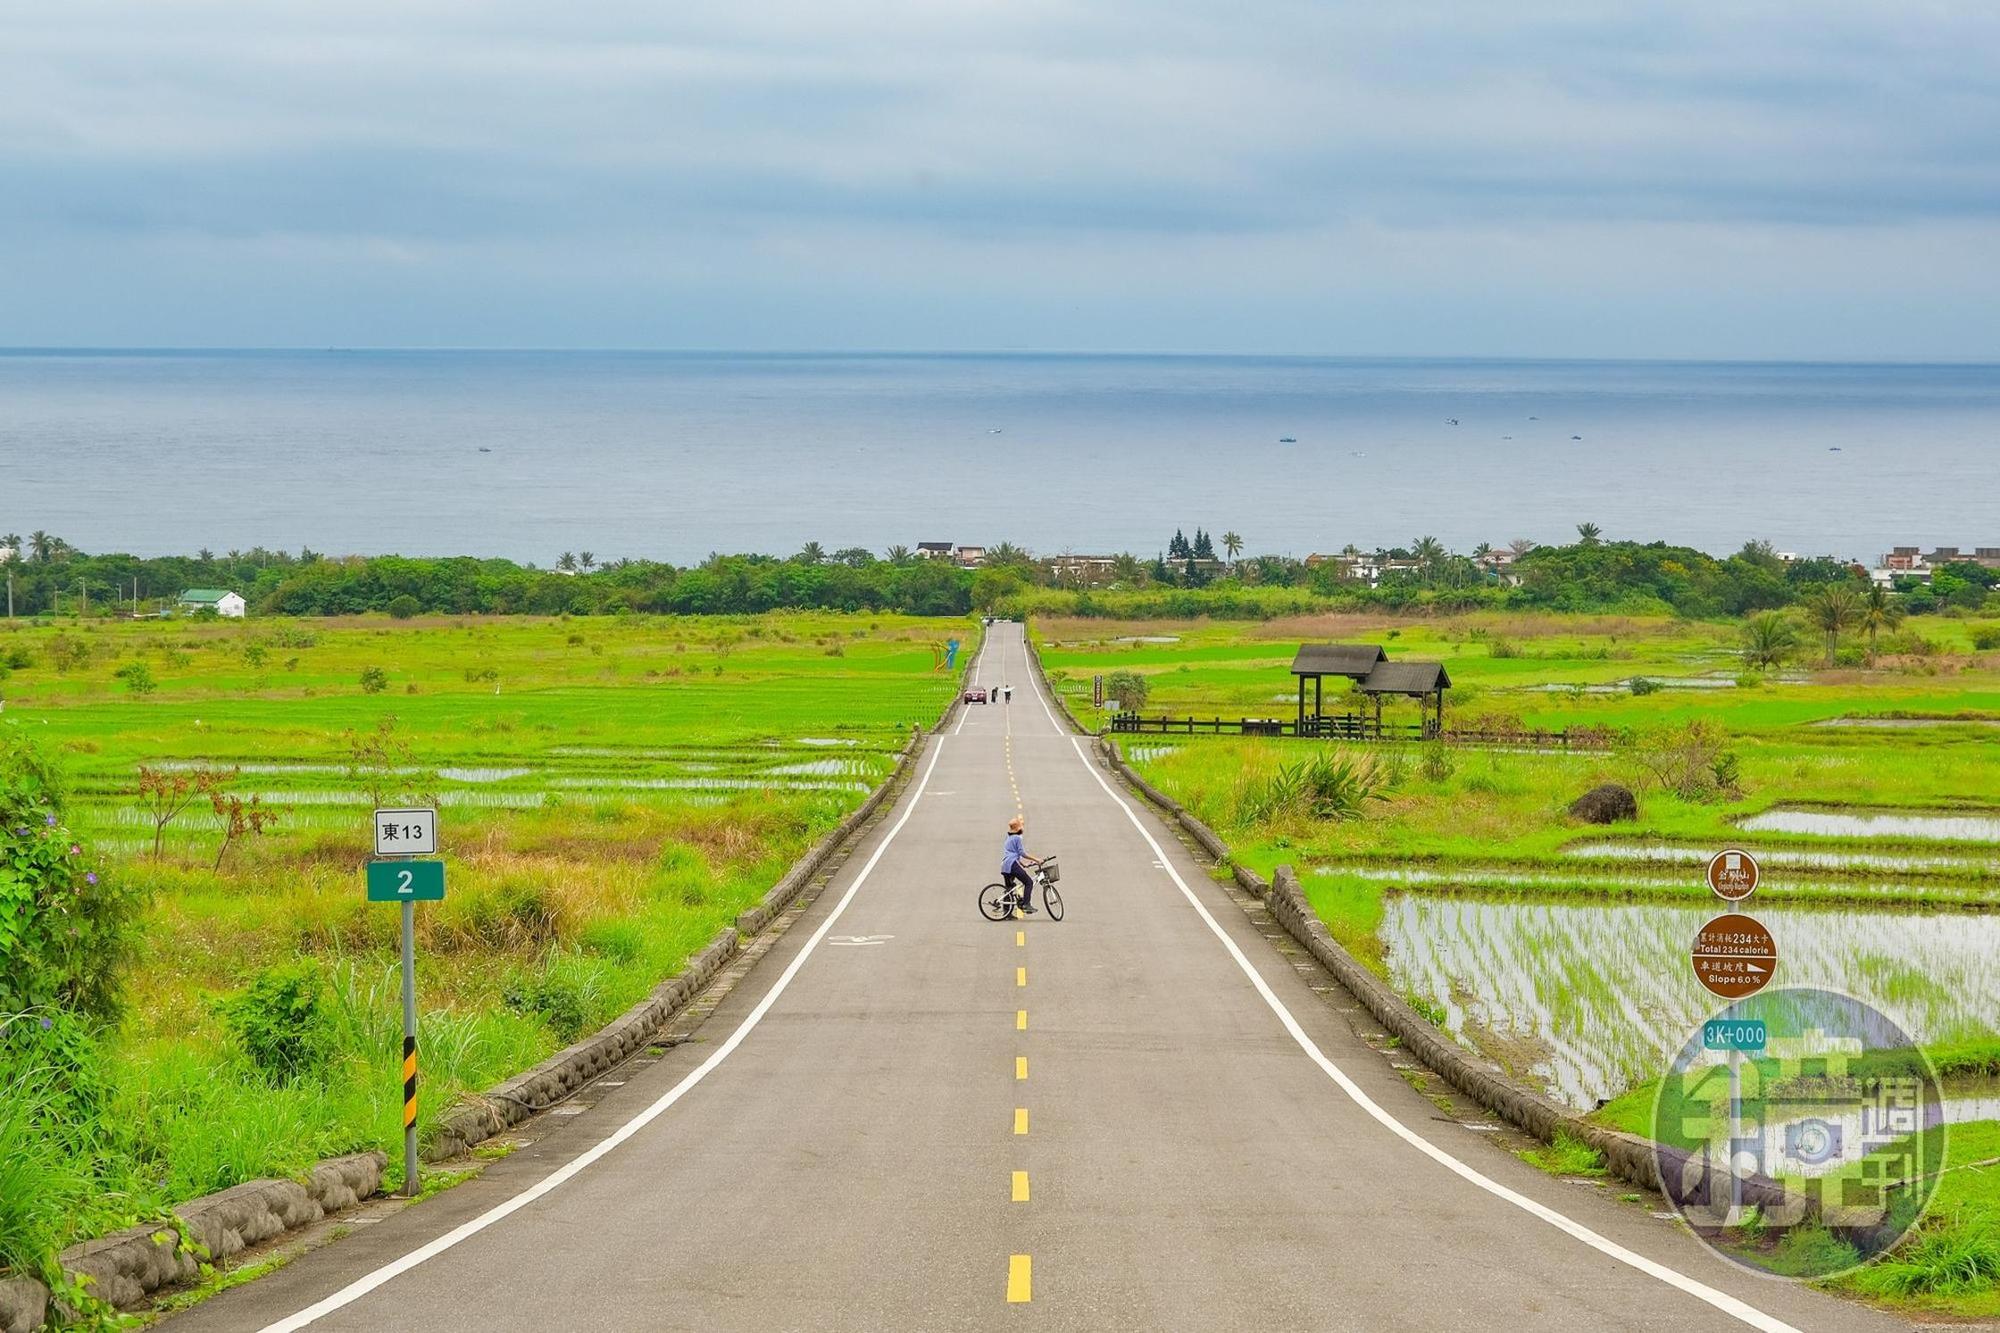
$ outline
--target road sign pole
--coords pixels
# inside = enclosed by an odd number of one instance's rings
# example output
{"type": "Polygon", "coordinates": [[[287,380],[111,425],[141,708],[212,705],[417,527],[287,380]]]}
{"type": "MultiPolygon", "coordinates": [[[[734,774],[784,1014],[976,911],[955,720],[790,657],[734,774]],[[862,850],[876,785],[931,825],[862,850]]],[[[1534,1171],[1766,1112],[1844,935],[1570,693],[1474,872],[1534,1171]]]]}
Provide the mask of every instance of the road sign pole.
{"type": "MultiPolygon", "coordinates": [[[[1727,1225],[1736,1226],[1741,1224],[1742,1192],[1742,1180],[1736,1168],[1736,1158],[1741,1138],[1741,1053],[1733,1046],[1728,1052],[1729,1080],[1729,1130],[1727,1166],[1730,1189],[1729,1210],[1727,1216],[1727,1225]]],[[[1726,907],[1726,912],[1733,915],[1739,910],[1733,901],[1726,907]]]]}
{"type": "Polygon", "coordinates": [[[414,903],[407,900],[401,903],[401,947],[403,1026],[403,1105],[405,1173],[404,1194],[415,1198],[419,1189],[417,1113],[417,1019],[415,991],[414,903]]]}

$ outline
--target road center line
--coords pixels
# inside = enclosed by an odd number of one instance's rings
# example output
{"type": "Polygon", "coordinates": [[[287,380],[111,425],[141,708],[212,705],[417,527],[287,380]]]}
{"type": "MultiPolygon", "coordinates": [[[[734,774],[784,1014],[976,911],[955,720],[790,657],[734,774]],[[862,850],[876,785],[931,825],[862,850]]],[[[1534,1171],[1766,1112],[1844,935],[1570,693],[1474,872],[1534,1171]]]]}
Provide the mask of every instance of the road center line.
{"type": "Polygon", "coordinates": [[[1008,1303],[1026,1303],[1031,1301],[1031,1257],[1024,1254],[1010,1255],[1006,1293],[1008,1303]]]}
{"type": "Polygon", "coordinates": [[[1017,967],[1016,983],[1018,988],[1027,986],[1027,970],[1025,966],[1017,967]]]}
{"type": "Polygon", "coordinates": [[[1017,1081],[1025,1081],[1028,1077],[1028,1061],[1026,1056],[1017,1056],[1015,1063],[1015,1076],[1017,1081]]]}
{"type": "Polygon", "coordinates": [[[597,1144],[520,1193],[398,1259],[376,1269],[294,1315],[267,1326],[262,1333],[292,1333],[357,1300],[404,1273],[445,1252],[561,1186],[631,1138],[669,1108],[725,1060],[758,1025],[836,923],[916,810],[945,746],[939,738],[918,785],[903,803],[903,812],[862,867],[837,904],[739,1026],[698,1066],[667,1092],[597,1144]]]}
{"type": "Polygon", "coordinates": [[[1025,1170],[1017,1170],[1012,1172],[1011,1190],[1011,1201],[1018,1203],[1030,1202],[1030,1190],[1028,1174],[1025,1170]]]}
{"type": "Polygon", "coordinates": [[[1369,1097],[1351,1078],[1322,1052],[1228,934],[1220,926],[1173,867],[1166,854],[1128,802],[1114,790],[1084,752],[1079,736],[1070,738],[1078,758],[1105,793],[1122,810],[1159,859],[1169,877],[1222,945],[1295,1041],[1358,1107],[1407,1143],[1463,1179],[1568,1234],[1601,1253],[1680,1290],[1765,1333],[1799,1333],[1792,1326],[1736,1298],[1622,1246],[1578,1222],[1490,1178],[1414,1132],[1369,1097]]]}
{"type": "Polygon", "coordinates": [[[1017,1031],[1026,1031],[1028,1024],[1028,1018],[1026,1009],[1017,1010],[1016,1021],[1016,1025],[1017,1031]]]}
{"type": "Polygon", "coordinates": [[[1014,1124],[1013,1133],[1018,1136],[1028,1135],[1029,1129],[1029,1114],[1027,1108],[1016,1108],[1014,1115],[1014,1124]]]}

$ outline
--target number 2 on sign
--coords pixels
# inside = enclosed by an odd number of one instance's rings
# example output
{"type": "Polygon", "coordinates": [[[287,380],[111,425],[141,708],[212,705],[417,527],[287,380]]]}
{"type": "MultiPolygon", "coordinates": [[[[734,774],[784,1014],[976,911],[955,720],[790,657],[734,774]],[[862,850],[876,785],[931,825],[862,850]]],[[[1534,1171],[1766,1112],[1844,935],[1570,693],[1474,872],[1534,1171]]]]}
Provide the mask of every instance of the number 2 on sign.
{"type": "Polygon", "coordinates": [[[398,872],[396,891],[399,895],[408,896],[413,892],[413,873],[406,868],[398,872]]]}

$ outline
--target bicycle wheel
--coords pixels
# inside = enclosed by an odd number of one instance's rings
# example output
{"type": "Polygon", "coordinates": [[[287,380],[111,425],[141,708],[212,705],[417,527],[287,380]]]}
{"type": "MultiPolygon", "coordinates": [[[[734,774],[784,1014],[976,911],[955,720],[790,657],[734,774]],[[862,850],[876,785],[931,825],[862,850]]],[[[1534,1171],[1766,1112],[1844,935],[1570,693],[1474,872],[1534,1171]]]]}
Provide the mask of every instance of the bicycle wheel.
{"type": "Polygon", "coordinates": [[[997,921],[1006,919],[1013,910],[1014,902],[1008,891],[1008,885],[998,882],[983,887],[979,893],[979,909],[988,920],[997,921]]]}
{"type": "Polygon", "coordinates": [[[1064,908],[1062,896],[1053,884],[1044,884],[1042,888],[1041,905],[1043,910],[1051,920],[1058,921],[1063,920],[1064,908]]]}

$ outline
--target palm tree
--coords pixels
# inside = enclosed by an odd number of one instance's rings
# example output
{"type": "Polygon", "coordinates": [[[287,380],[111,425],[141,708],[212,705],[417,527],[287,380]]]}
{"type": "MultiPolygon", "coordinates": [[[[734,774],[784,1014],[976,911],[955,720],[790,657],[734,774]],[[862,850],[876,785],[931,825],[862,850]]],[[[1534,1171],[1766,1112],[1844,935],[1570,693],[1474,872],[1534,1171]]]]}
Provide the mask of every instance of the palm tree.
{"type": "Polygon", "coordinates": [[[817,565],[823,563],[825,559],[825,552],[823,546],[816,541],[808,541],[801,550],[797,558],[802,564],[817,565]]]}
{"type": "Polygon", "coordinates": [[[1007,541],[1003,541],[986,550],[986,563],[990,565],[1010,565],[1027,563],[1029,558],[1024,550],[1007,541]]]}
{"type": "Polygon", "coordinates": [[[1128,552],[1114,557],[1112,569],[1115,579],[1129,586],[1137,586],[1145,574],[1144,566],[1138,559],[1128,552]]]}
{"type": "Polygon", "coordinates": [[[912,557],[910,549],[905,545],[897,544],[888,548],[886,553],[888,561],[895,565],[904,565],[909,563],[912,557]]]}
{"type": "Polygon", "coordinates": [[[17,561],[22,555],[23,538],[17,533],[10,533],[0,537],[0,547],[4,547],[9,552],[8,559],[17,561]]]}
{"type": "Polygon", "coordinates": [[[1416,540],[1411,549],[1412,557],[1420,564],[1426,579],[1435,582],[1446,557],[1445,547],[1433,536],[1425,535],[1416,540]]]}
{"type": "Polygon", "coordinates": [[[566,551],[559,556],[555,566],[559,571],[572,572],[577,569],[577,557],[572,553],[566,551]]]}
{"type": "Polygon", "coordinates": [[[204,565],[211,564],[215,558],[214,554],[211,549],[205,547],[198,549],[197,556],[197,560],[204,565]]]}
{"type": "Polygon", "coordinates": [[[1518,538],[1509,541],[1509,550],[1517,561],[1540,545],[1532,539],[1518,538]]]}
{"type": "Polygon", "coordinates": [[[597,563],[596,557],[592,551],[584,550],[578,554],[578,564],[583,570],[587,571],[595,567],[597,563]]]}
{"type": "Polygon", "coordinates": [[[1745,623],[1742,633],[1746,663],[1755,668],[1766,669],[1778,667],[1797,649],[1799,642],[1798,630],[1791,618],[1781,612],[1769,611],[1752,617],[1745,623]]]}
{"type": "Polygon", "coordinates": [[[1853,588],[1845,584],[1827,584],[1803,604],[1809,621],[1826,636],[1825,665],[1834,665],[1840,634],[1858,622],[1862,613],[1862,601],[1853,588]]]}
{"type": "Polygon", "coordinates": [[[1579,545],[1587,547],[1594,547],[1600,544],[1602,533],[1601,527],[1593,523],[1587,522],[1578,525],[1576,530],[1579,537],[1579,545]]]}
{"type": "Polygon", "coordinates": [[[33,559],[39,563],[47,563],[51,558],[56,540],[47,531],[37,530],[30,534],[29,543],[33,559]]]}
{"type": "Polygon", "coordinates": [[[1225,531],[1222,537],[1222,541],[1226,555],[1233,563],[1243,550],[1244,544],[1240,535],[1233,531],[1225,531]]]}
{"type": "Polygon", "coordinates": [[[1905,612],[1896,595],[1889,589],[1879,585],[1870,587],[1861,604],[1859,621],[1868,634],[1867,664],[1872,668],[1876,661],[1878,635],[1883,629],[1894,630],[1904,620],[1905,612]]]}

